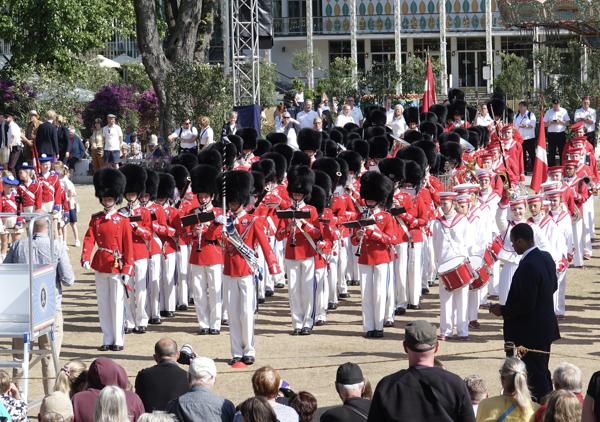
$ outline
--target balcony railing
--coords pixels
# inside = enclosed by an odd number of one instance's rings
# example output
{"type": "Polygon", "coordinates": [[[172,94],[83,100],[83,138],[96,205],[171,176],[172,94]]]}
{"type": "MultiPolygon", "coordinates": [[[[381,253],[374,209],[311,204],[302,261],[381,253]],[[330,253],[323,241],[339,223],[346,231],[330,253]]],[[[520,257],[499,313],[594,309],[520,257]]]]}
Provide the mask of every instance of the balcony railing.
{"type": "MultiPolygon", "coordinates": [[[[401,25],[403,33],[432,33],[439,32],[439,16],[437,12],[427,13],[413,13],[401,16],[401,25]]],[[[394,14],[380,14],[378,15],[357,15],[357,34],[392,34],[394,30],[394,14]]],[[[475,13],[447,13],[447,32],[485,31],[485,13],[480,11],[475,13]]],[[[341,15],[339,16],[313,17],[313,34],[320,35],[350,34],[350,15],[341,15]]],[[[286,18],[274,18],[273,22],[274,28],[275,37],[294,36],[306,36],[306,17],[288,17],[286,18]]],[[[493,12],[493,29],[503,29],[498,12],[493,12]]]]}

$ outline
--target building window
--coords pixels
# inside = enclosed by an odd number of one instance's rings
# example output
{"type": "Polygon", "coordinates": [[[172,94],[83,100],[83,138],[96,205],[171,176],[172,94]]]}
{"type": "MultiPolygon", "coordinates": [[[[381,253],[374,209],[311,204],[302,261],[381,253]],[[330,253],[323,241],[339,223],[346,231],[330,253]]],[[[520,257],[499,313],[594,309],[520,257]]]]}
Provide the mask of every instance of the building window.
{"type": "MultiPolygon", "coordinates": [[[[350,41],[329,41],[329,60],[330,64],[336,57],[351,57],[351,48],[350,41]]],[[[357,49],[358,69],[361,73],[365,71],[365,51],[364,40],[357,40],[357,49]]]]}
{"type": "Polygon", "coordinates": [[[439,38],[415,38],[413,42],[413,52],[415,56],[425,59],[428,53],[433,56],[439,56],[440,44],[439,38]]]}

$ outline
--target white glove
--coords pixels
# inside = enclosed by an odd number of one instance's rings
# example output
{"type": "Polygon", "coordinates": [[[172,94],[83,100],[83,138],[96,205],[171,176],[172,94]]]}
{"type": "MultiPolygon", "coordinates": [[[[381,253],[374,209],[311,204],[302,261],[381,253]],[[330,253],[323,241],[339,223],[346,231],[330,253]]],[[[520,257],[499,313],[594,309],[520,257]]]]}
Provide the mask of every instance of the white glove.
{"type": "Polygon", "coordinates": [[[227,223],[227,219],[225,215],[220,215],[216,217],[214,221],[218,224],[222,225],[226,225],[227,223]]]}
{"type": "Polygon", "coordinates": [[[130,277],[129,275],[123,274],[121,275],[121,279],[124,285],[127,285],[129,283],[130,277]]]}
{"type": "Polygon", "coordinates": [[[86,270],[90,270],[91,268],[91,266],[89,262],[87,261],[86,260],[83,264],[83,268],[86,270]]]}

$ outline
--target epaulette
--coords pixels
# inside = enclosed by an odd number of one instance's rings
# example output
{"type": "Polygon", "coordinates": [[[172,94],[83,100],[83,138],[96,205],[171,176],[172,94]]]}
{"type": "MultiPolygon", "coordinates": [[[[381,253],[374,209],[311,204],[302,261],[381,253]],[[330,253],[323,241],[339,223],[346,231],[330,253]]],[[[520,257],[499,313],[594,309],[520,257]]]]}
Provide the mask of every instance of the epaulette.
{"type": "Polygon", "coordinates": [[[103,211],[99,211],[99,212],[92,214],[93,215],[90,217],[95,218],[102,216],[104,213],[103,211]]]}

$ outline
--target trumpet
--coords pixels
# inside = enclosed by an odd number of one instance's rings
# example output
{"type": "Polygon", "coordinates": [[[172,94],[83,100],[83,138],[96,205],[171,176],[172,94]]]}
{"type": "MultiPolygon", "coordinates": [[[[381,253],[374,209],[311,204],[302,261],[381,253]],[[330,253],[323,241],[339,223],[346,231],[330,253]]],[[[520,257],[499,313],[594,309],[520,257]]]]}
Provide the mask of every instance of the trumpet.
{"type": "MultiPolygon", "coordinates": [[[[202,225],[204,223],[199,223],[198,228],[200,229],[198,235],[198,240],[196,248],[196,252],[200,253],[201,252],[202,232],[203,234],[202,225]]],[[[196,210],[196,214],[200,214],[200,213],[204,212],[205,207],[203,206],[202,206],[197,209],[196,210]]]]}
{"type": "MultiPolygon", "coordinates": [[[[363,230],[363,234],[361,235],[357,249],[355,253],[355,256],[359,257],[361,255],[363,240],[364,242],[364,231],[361,227],[361,230],[363,230]]],[[[364,208],[366,208],[363,212],[362,219],[367,219],[371,217],[371,209],[367,207],[364,208]]]]}
{"type": "MultiPolygon", "coordinates": [[[[297,219],[293,218],[290,223],[291,225],[290,244],[291,248],[296,246],[296,220],[297,219]]],[[[296,201],[293,201],[292,209],[295,211],[297,207],[297,205],[296,201]]]]}

